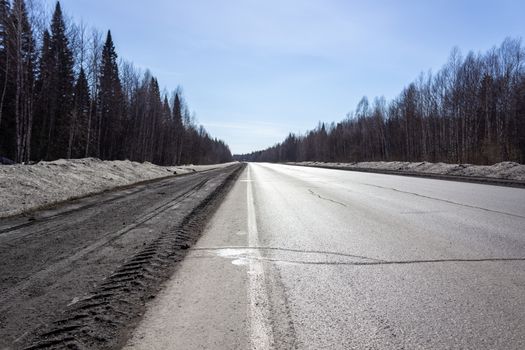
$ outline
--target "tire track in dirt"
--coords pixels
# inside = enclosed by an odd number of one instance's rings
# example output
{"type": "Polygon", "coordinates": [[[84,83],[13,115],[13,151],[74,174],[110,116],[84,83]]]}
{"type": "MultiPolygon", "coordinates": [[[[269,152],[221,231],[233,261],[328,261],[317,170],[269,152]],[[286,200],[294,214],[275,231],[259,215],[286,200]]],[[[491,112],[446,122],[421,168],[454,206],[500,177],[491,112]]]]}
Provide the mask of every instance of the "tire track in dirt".
{"type": "Polygon", "coordinates": [[[199,203],[174,231],[165,232],[131,257],[86,296],[74,301],[62,312],[57,314],[54,321],[42,327],[19,343],[16,348],[33,349],[114,349],[123,344],[144,310],[145,302],[155,296],[164,281],[171,275],[190,248],[197,240],[207,221],[242,171],[243,166],[238,166],[225,177],[221,183],[199,203]]]}
{"type": "MultiPolygon", "coordinates": [[[[101,248],[154,217],[169,209],[172,209],[183,200],[203,187],[208,180],[203,180],[191,188],[187,191],[166,203],[148,212],[136,221],[115,233],[110,232],[96,242],[81,250],[69,257],[49,266],[28,278],[21,283],[3,294],[0,298],[0,305],[33,284],[35,280],[43,280],[49,277],[51,273],[81,259],[87,254],[101,248]]],[[[23,238],[34,233],[29,233],[19,238],[23,238]]],[[[37,233],[48,232],[50,231],[42,230],[37,233]]],[[[4,311],[4,307],[0,307],[0,312],[4,311]]],[[[64,225],[58,225],[59,228],[64,225]]]]}

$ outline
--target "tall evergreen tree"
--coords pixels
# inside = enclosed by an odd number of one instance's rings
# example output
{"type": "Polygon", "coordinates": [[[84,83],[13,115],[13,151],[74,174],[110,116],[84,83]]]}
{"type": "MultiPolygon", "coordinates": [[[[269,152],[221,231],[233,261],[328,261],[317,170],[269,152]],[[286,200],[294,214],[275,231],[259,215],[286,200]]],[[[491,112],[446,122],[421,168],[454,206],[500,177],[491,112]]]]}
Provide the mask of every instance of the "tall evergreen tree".
{"type": "Polygon", "coordinates": [[[73,60],[73,56],[68,38],[66,34],[66,26],[64,21],[61,7],[59,2],[57,2],[51,23],[50,53],[51,55],[51,71],[49,76],[51,79],[47,93],[49,99],[50,109],[50,119],[47,140],[48,149],[45,159],[54,159],[67,156],[67,149],[71,116],[73,107],[74,77],[73,68],[74,64],[73,60]]]}
{"type": "Polygon", "coordinates": [[[86,142],[88,134],[88,117],[90,105],[90,99],[88,81],[83,67],[81,67],[74,91],[74,103],[72,115],[70,131],[69,131],[68,154],[68,158],[81,158],[85,153],[86,142]]]}
{"type": "Polygon", "coordinates": [[[160,120],[162,113],[162,105],[160,93],[160,89],[156,78],[152,77],[150,81],[149,90],[149,97],[148,106],[149,108],[148,119],[150,123],[147,134],[146,135],[148,139],[147,146],[147,161],[156,162],[156,150],[158,146],[158,134],[160,130],[160,120]]]}
{"type": "Polygon", "coordinates": [[[98,150],[97,154],[103,159],[117,158],[122,157],[122,144],[124,103],[123,94],[117,63],[117,56],[110,31],[108,31],[105,44],[102,53],[102,58],[100,75],[99,80],[99,90],[97,110],[98,118],[98,150]]]}
{"type": "Polygon", "coordinates": [[[162,110],[161,125],[159,143],[162,151],[160,155],[159,162],[163,164],[170,162],[171,160],[169,156],[173,151],[174,147],[172,135],[173,135],[173,125],[171,115],[171,108],[169,104],[168,98],[165,94],[162,106],[162,110]]]}
{"type": "Polygon", "coordinates": [[[36,96],[34,114],[34,128],[32,144],[32,159],[43,159],[47,156],[49,146],[48,142],[50,130],[51,115],[56,102],[50,94],[54,77],[53,75],[55,71],[54,66],[55,65],[51,46],[51,36],[48,30],[44,30],[42,44],[39,62],[37,70],[37,77],[35,87],[36,96]]]}
{"type": "Polygon", "coordinates": [[[174,132],[175,144],[176,144],[175,149],[173,160],[173,164],[177,164],[177,165],[181,164],[182,156],[182,150],[184,130],[182,111],[182,105],[179,93],[175,94],[173,109],[174,132]]]}

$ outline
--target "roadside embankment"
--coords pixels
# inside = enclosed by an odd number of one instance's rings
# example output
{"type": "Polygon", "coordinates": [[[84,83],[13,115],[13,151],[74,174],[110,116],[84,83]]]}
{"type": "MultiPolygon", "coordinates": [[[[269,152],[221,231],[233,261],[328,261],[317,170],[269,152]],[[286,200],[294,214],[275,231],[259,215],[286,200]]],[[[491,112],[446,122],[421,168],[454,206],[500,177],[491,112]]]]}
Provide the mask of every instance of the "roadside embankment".
{"type": "Polygon", "coordinates": [[[43,161],[32,165],[24,165],[20,164],[0,166],[0,218],[20,214],[35,209],[55,204],[67,200],[97,193],[145,181],[177,175],[207,170],[225,166],[232,163],[213,165],[194,165],[172,166],[168,167],[158,166],[148,162],[140,163],[127,160],[121,161],[104,161],[94,158],[83,158],[85,159],[59,160],[47,162],[43,161]]]}
{"type": "Polygon", "coordinates": [[[510,186],[525,187],[525,165],[513,162],[503,162],[488,166],[465,164],[432,163],[428,162],[402,162],[398,161],[388,162],[365,162],[343,163],[317,162],[289,162],[285,164],[293,165],[337,169],[355,171],[426,177],[442,179],[484,183],[510,186]]]}

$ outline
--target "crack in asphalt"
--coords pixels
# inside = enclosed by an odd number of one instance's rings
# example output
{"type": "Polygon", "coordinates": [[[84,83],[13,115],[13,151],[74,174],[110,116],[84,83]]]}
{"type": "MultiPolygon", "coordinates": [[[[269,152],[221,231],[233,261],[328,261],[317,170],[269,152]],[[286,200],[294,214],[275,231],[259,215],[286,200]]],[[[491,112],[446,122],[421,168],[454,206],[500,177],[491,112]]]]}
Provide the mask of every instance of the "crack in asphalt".
{"type": "Polygon", "coordinates": [[[514,262],[525,261],[525,258],[496,258],[474,259],[445,259],[423,260],[411,260],[389,261],[361,262],[338,262],[322,261],[318,262],[312,261],[290,260],[283,259],[263,258],[265,260],[273,262],[281,262],[293,264],[312,265],[340,265],[359,266],[382,265],[400,265],[423,264],[439,263],[458,262],[514,262]]]}
{"type": "Polygon", "coordinates": [[[291,252],[297,253],[314,254],[319,254],[340,256],[374,261],[379,262],[385,262],[385,260],[378,259],[357,255],[335,252],[326,251],[306,250],[302,250],[298,249],[261,246],[256,247],[252,246],[225,246],[223,247],[196,247],[189,249],[196,251],[215,251],[229,249],[236,250],[269,250],[291,252]]]}
{"type": "Polygon", "coordinates": [[[340,205],[347,207],[347,205],[341,202],[336,201],[322,196],[315,192],[311,189],[308,189],[309,193],[315,196],[316,196],[321,199],[324,200],[340,205]]]}
{"type": "Polygon", "coordinates": [[[440,259],[401,260],[386,260],[371,258],[363,256],[335,252],[302,250],[285,248],[269,247],[228,246],[222,247],[197,247],[189,249],[195,251],[216,251],[228,249],[236,250],[270,250],[311,254],[320,254],[340,256],[361,259],[370,261],[314,261],[300,260],[282,259],[263,257],[246,256],[242,258],[267,261],[272,262],[281,262],[293,264],[316,265],[345,265],[356,266],[379,265],[398,265],[421,264],[459,262],[514,262],[525,261],[525,258],[490,258],[464,259],[460,258],[440,259]]]}
{"type": "Polygon", "coordinates": [[[445,202],[447,203],[465,207],[482,210],[494,213],[506,215],[520,218],[525,219],[525,216],[494,210],[476,206],[460,203],[449,200],[428,196],[412,192],[400,190],[395,188],[369,184],[367,183],[359,183],[362,185],[374,187],[384,189],[390,190],[401,193],[408,194],[424,198],[429,199],[445,202]]]}

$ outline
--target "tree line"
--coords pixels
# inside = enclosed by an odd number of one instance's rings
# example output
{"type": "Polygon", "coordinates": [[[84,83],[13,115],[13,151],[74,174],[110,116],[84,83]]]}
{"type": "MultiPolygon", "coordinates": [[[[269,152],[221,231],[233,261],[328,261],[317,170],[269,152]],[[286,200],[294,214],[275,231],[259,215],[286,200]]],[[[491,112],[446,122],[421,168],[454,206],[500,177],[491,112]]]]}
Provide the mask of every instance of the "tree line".
{"type": "Polygon", "coordinates": [[[506,38],[501,45],[482,54],[469,52],[464,58],[458,49],[453,49],[448,62],[436,74],[422,73],[417,80],[411,83],[394,99],[388,103],[383,97],[374,99],[372,103],[365,97],[359,102],[355,111],[348,114],[342,122],[329,124],[321,123],[313,130],[303,135],[290,134],[284,141],[268,149],[236,157],[243,160],[276,162],[301,161],[357,162],[362,161],[423,161],[457,163],[490,164],[502,161],[525,162],[525,51],[520,39],[506,38]]]}
{"type": "Polygon", "coordinates": [[[211,137],[202,126],[198,126],[184,99],[180,87],[171,94],[160,90],[158,81],[149,71],[143,72],[127,61],[118,59],[110,30],[105,37],[96,29],[88,30],[83,23],[77,24],[64,16],[58,1],[50,21],[37,3],[30,0],[0,0],[0,155],[21,162],[67,158],[97,157],[105,160],[124,159],[166,165],[195,163],[202,164],[231,161],[230,148],[222,141],[211,137]]]}

